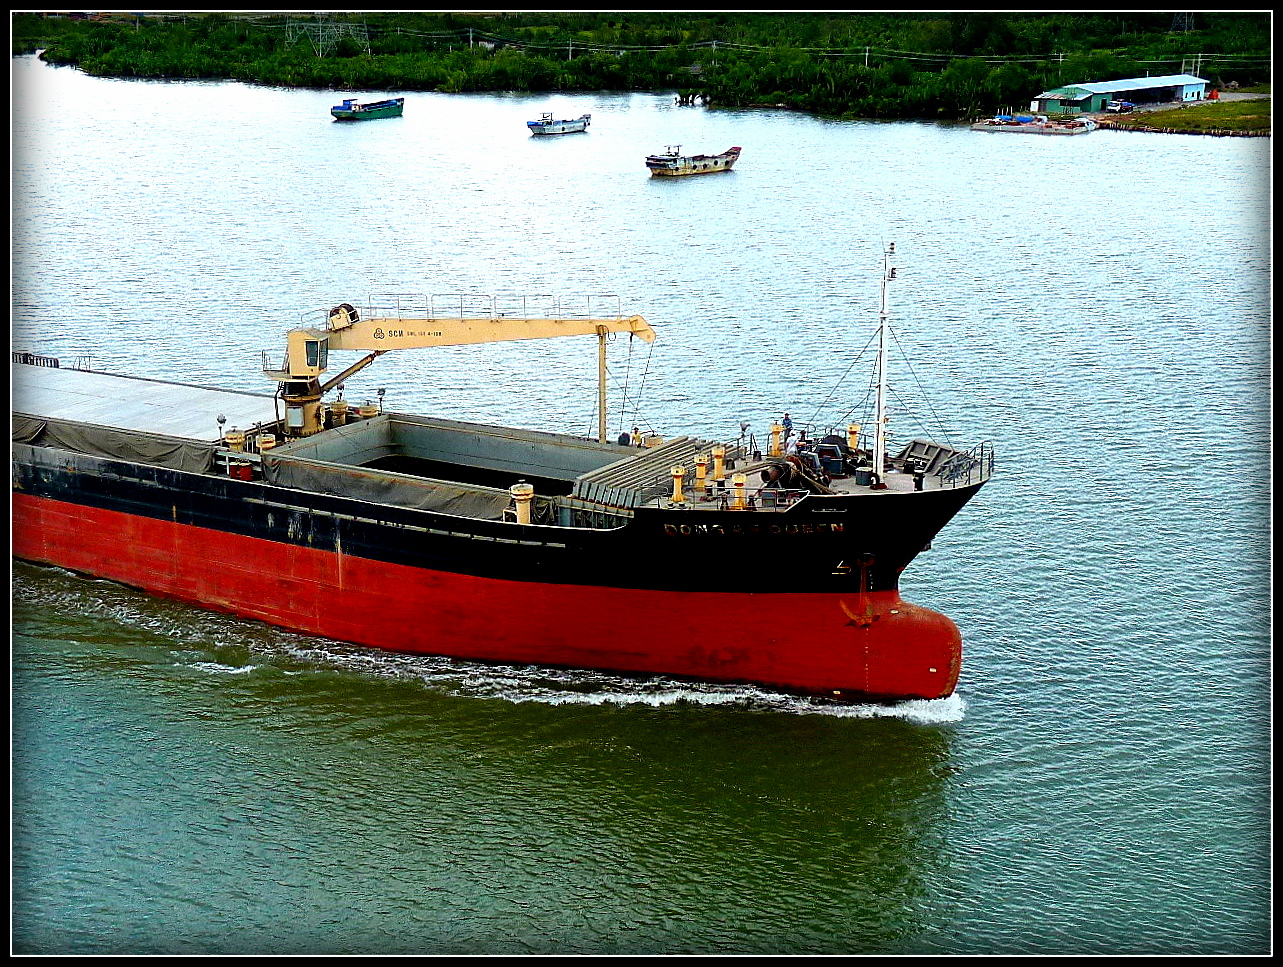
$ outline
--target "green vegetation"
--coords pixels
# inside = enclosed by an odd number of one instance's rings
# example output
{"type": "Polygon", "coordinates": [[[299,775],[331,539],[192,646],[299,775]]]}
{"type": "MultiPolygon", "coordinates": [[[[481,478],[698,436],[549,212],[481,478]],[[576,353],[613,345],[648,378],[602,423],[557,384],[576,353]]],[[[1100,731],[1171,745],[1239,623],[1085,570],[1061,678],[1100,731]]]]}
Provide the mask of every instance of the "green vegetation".
{"type": "Polygon", "coordinates": [[[1164,13],[1036,14],[1019,13],[773,14],[686,12],[682,13],[559,13],[465,14],[388,13],[341,16],[218,14],[152,15],[83,21],[21,13],[13,16],[12,46],[15,54],[43,48],[45,60],[102,76],[158,78],[227,78],[268,85],[374,91],[678,91],[719,107],[778,105],[833,117],[962,119],[985,115],[1005,106],[1026,104],[1042,90],[1089,80],[1179,73],[1193,68],[1216,85],[1270,82],[1270,14],[1198,13],[1192,30],[1173,32],[1173,15],[1164,13]]]}
{"type": "Polygon", "coordinates": [[[1116,126],[1142,130],[1166,130],[1200,132],[1263,132],[1271,130],[1271,99],[1267,98],[1238,101],[1211,101],[1200,104],[1119,117],[1116,126]]]}

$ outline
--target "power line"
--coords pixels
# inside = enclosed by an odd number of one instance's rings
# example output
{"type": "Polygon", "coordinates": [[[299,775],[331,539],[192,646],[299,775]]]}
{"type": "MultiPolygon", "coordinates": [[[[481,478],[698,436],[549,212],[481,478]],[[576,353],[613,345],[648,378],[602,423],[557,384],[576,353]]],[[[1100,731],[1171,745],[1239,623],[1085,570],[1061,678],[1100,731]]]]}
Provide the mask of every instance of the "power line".
{"type": "MultiPolygon", "coordinates": [[[[331,15],[318,15],[311,21],[289,20],[285,25],[288,42],[293,43],[304,36],[308,37],[318,57],[327,56],[344,36],[353,38],[367,54],[371,54],[370,35],[405,36],[435,42],[475,44],[480,41],[524,51],[561,53],[571,42],[576,53],[608,53],[618,55],[664,51],[681,47],[691,51],[707,49],[753,53],[792,52],[827,58],[859,58],[867,68],[872,60],[909,61],[941,65],[961,60],[976,60],[991,64],[1061,64],[1074,53],[1056,52],[1005,55],[947,54],[867,46],[856,48],[766,46],[715,40],[699,41],[682,44],[617,44],[591,43],[583,40],[544,42],[509,37],[472,27],[445,31],[421,31],[405,28],[369,28],[363,23],[340,22],[331,15]]],[[[1145,64],[1212,64],[1216,62],[1271,63],[1273,59],[1267,54],[1198,53],[1135,60],[1145,64]]],[[[280,27],[257,17],[241,17],[257,25],[276,29],[280,27]]],[[[1193,14],[1175,14],[1173,32],[1178,19],[1193,14]]]]}
{"type": "MultiPolygon", "coordinates": [[[[646,45],[591,43],[576,39],[573,47],[580,52],[630,53],[669,50],[681,47],[690,50],[714,48],[751,52],[791,51],[826,57],[860,58],[867,62],[872,55],[883,59],[912,60],[946,63],[958,60],[978,60],[990,63],[1006,64],[1063,62],[1066,56],[1075,56],[1064,52],[1050,52],[1042,54],[992,55],[944,54],[865,46],[858,49],[815,47],[779,47],[710,40],[691,43],[646,45]]],[[[468,27],[468,33],[476,37],[517,49],[560,52],[567,49],[567,41],[543,42],[517,39],[468,27]]],[[[1257,61],[1270,61],[1269,55],[1237,54],[1186,54],[1183,58],[1222,59],[1236,58],[1257,61]]],[[[464,31],[427,33],[406,30],[399,33],[426,38],[440,38],[463,39],[464,31]]],[[[1143,63],[1175,63],[1183,60],[1182,56],[1173,55],[1169,58],[1137,61],[1143,63]]]]}

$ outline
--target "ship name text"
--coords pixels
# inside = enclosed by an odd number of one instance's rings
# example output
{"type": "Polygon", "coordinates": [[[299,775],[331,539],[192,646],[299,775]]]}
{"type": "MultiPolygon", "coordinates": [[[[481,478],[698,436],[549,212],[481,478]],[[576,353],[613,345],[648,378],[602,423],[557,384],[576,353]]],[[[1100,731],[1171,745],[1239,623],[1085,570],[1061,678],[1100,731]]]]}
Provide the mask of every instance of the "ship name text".
{"type": "Polygon", "coordinates": [[[749,525],[733,524],[729,525],[715,524],[679,524],[665,523],[663,532],[669,536],[681,536],[712,535],[716,536],[761,534],[782,535],[805,534],[843,533],[845,524],[839,522],[823,523],[753,524],[749,525]]]}

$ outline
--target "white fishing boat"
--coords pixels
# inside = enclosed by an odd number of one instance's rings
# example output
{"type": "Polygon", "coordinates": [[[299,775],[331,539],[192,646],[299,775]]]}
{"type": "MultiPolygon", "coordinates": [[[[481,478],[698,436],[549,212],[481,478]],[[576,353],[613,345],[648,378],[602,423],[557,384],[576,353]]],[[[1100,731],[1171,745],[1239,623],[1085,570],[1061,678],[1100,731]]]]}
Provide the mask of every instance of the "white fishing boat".
{"type": "Polygon", "coordinates": [[[532,135],[553,135],[585,132],[591,122],[591,114],[586,113],[575,119],[554,120],[553,113],[544,113],[539,120],[526,122],[532,135]]]}

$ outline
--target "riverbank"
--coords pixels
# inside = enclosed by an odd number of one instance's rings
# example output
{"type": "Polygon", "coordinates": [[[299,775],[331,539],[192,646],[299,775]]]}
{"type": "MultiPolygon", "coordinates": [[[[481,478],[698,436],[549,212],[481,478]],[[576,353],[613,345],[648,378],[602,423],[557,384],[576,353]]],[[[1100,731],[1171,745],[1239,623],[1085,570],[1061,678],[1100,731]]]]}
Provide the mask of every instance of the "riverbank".
{"type": "MultiPolygon", "coordinates": [[[[1000,104],[1022,103],[1038,92],[1093,76],[1135,77],[1138,61],[1165,52],[1174,65],[1182,55],[1170,47],[1171,16],[1117,18],[1112,15],[909,13],[829,16],[812,14],[704,15],[693,13],[566,13],[438,14],[402,12],[361,14],[261,14],[95,15],[89,19],[25,13],[13,16],[11,45],[14,55],[44,48],[44,60],[100,77],[208,81],[227,78],[261,86],[396,95],[418,92],[565,95],[581,93],[676,91],[678,97],[727,110],[770,104],[827,118],[947,121],[976,118],[1000,104]],[[974,56],[979,50],[1010,51],[993,59],[974,56]]],[[[1217,87],[1269,82],[1269,16],[1202,13],[1180,49],[1219,50],[1200,66],[1217,87]]]]}
{"type": "Polygon", "coordinates": [[[1192,134],[1223,137],[1270,137],[1272,128],[1272,108],[1269,91],[1220,92],[1217,99],[1173,107],[1169,104],[1138,105],[1133,111],[1126,114],[1093,114],[1102,129],[1144,131],[1159,133],[1192,134]]]}

